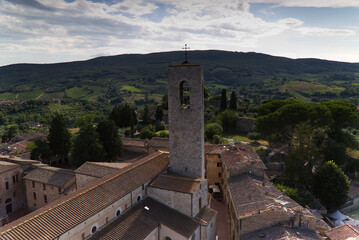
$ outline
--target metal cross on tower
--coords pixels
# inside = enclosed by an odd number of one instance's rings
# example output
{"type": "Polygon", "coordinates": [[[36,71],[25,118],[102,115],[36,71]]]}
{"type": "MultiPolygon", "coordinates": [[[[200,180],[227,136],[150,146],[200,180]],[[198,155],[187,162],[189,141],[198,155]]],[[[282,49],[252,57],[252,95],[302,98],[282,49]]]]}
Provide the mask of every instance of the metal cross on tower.
{"type": "Polygon", "coordinates": [[[185,50],[184,57],[185,55],[185,61],[182,63],[188,63],[187,58],[187,50],[191,49],[187,46],[187,45],[186,43],[184,48],[181,49],[185,50]]]}

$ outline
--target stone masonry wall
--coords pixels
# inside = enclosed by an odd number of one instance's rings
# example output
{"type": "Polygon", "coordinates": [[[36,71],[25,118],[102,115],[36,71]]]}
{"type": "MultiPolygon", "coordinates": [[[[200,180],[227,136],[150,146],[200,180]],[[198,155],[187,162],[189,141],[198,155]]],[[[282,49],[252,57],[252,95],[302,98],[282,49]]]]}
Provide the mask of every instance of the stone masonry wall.
{"type": "Polygon", "coordinates": [[[170,169],[174,172],[178,174],[195,178],[204,178],[204,132],[203,89],[203,71],[201,65],[183,64],[169,67],[168,93],[169,115],[169,138],[170,160],[170,169]],[[189,107],[184,108],[181,104],[180,84],[185,81],[189,84],[189,92],[190,102],[189,107]]]}

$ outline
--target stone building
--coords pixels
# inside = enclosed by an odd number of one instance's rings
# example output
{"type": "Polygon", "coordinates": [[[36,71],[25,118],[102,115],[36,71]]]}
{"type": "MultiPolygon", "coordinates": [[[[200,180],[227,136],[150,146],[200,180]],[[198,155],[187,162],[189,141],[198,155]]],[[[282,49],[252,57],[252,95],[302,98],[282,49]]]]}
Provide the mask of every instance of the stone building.
{"type": "Polygon", "coordinates": [[[169,140],[168,138],[164,138],[154,137],[147,143],[148,154],[150,154],[156,151],[169,151],[169,140]]]}
{"type": "Polygon", "coordinates": [[[23,171],[20,164],[13,163],[4,161],[0,161],[0,226],[8,222],[8,215],[20,208],[26,207],[26,201],[24,197],[25,193],[25,189],[23,183],[22,175],[23,171]]]}
{"type": "Polygon", "coordinates": [[[122,141],[125,152],[126,151],[141,153],[147,153],[147,147],[148,139],[140,139],[126,138],[122,138],[122,141]]]}
{"type": "Polygon", "coordinates": [[[94,180],[102,178],[112,173],[129,165],[131,164],[129,163],[128,163],[106,162],[85,162],[85,163],[75,170],[76,180],[76,185],[77,189],[81,188],[87,185],[94,180]]]}
{"type": "Polygon", "coordinates": [[[59,168],[52,167],[48,166],[43,166],[36,168],[30,172],[23,178],[25,184],[27,205],[30,210],[35,210],[44,206],[47,204],[60,198],[64,195],[66,195],[76,190],[75,179],[75,174],[71,171],[59,168]]]}
{"type": "MultiPolygon", "coordinates": [[[[75,172],[79,175],[86,175],[87,179],[81,180],[91,182],[78,190],[56,200],[20,219],[0,229],[0,239],[80,239],[106,239],[185,240],[216,240],[216,212],[208,207],[208,185],[204,170],[203,101],[203,84],[202,69],[199,65],[185,64],[169,67],[169,98],[170,106],[176,107],[169,112],[170,136],[170,142],[169,146],[171,153],[158,151],[118,169],[110,168],[108,166],[89,163],[75,172]],[[180,117],[180,121],[185,122],[178,122],[175,117],[180,117]]],[[[34,174],[27,179],[32,183],[38,176],[34,174]]],[[[44,178],[37,181],[46,182],[52,179],[44,178]]]]}
{"type": "Polygon", "coordinates": [[[168,92],[169,124],[169,144],[171,163],[171,170],[181,175],[196,178],[204,178],[205,169],[204,168],[204,112],[203,108],[204,104],[203,100],[204,92],[203,87],[204,83],[203,78],[203,71],[201,65],[190,64],[186,63],[172,66],[169,67],[168,92]]]}

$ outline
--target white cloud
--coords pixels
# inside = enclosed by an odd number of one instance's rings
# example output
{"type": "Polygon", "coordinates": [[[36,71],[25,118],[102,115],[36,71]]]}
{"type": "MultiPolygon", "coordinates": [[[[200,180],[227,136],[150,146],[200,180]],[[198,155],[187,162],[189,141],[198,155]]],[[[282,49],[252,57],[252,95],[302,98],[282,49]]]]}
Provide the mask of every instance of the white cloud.
{"type": "Polygon", "coordinates": [[[290,7],[329,7],[333,8],[354,7],[359,7],[359,1],[355,0],[250,0],[250,3],[264,3],[268,4],[272,3],[273,4],[278,4],[279,6],[290,7]]]}
{"type": "Polygon", "coordinates": [[[330,36],[328,37],[337,36],[353,36],[355,35],[355,31],[351,30],[341,29],[336,29],[320,28],[310,27],[312,28],[306,27],[302,27],[297,29],[301,34],[308,35],[323,37],[330,36]]]}
{"type": "MultiPolygon", "coordinates": [[[[107,54],[130,53],[140,53],[158,51],[180,50],[184,43],[189,43],[192,49],[207,49],[240,50],[247,48],[258,49],[262,39],[277,36],[282,36],[286,31],[291,30],[304,36],[352,36],[356,33],[352,30],[340,29],[318,28],[308,26],[297,18],[286,18],[275,21],[266,21],[253,15],[249,10],[250,5],[248,0],[210,0],[206,1],[198,0],[184,0],[180,1],[166,0],[154,0],[150,2],[143,0],[126,0],[112,5],[84,0],[76,0],[71,3],[67,3],[63,0],[8,0],[0,0],[0,53],[17,54],[28,53],[55,54],[66,53],[74,56],[89,57],[103,53],[107,54]],[[150,15],[159,10],[166,14],[154,16],[158,20],[152,21],[150,15]],[[165,10],[159,8],[165,6],[165,10]]],[[[276,0],[267,0],[281,5],[284,1],[276,0]]],[[[251,0],[259,2],[267,2],[264,0],[251,0]]]]}

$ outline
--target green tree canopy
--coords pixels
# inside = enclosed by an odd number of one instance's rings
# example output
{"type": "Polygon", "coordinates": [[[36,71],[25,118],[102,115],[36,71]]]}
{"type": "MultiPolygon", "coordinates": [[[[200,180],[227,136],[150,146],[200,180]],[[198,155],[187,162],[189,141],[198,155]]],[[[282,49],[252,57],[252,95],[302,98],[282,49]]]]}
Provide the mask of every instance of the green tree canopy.
{"type": "Polygon", "coordinates": [[[5,133],[2,137],[2,143],[4,143],[11,140],[11,138],[12,138],[16,135],[18,131],[18,127],[16,125],[12,125],[12,126],[6,128],[6,132],[5,133]]]}
{"type": "Polygon", "coordinates": [[[206,124],[204,128],[205,136],[206,140],[211,141],[215,135],[221,136],[223,131],[223,129],[219,124],[215,122],[216,123],[210,123],[206,124]]]}
{"type": "Polygon", "coordinates": [[[227,96],[226,89],[223,89],[221,93],[221,97],[220,108],[221,110],[225,110],[227,107],[227,96]]]}
{"type": "Polygon", "coordinates": [[[224,111],[218,114],[216,117],[217,122],[222,126],[224,130],[227,130],[235,127],[236,120],[238,119],[238,116],[236,112],[227,109],[227,110],[224,111]]]}
{"type": "Polygon", "coordinates": [[[111,118],[119,128],[129,127],[133,128],[132,127],[137,124],[137,117],[135,112],[129,105],[125,104],[126,105],[119,105],[114,107],[111,112],[109,116],[110,120],[111,118]]]}
{"type": "Polygon", "coordinates": [[[71,147],[71,134],[66,125],[65,119],[64,119],[63,115],[59,114],[55,114],[57,115],[53,118],[49,128],[49,132],[47,140],[48,140],[50,149],[51,149],[52,153],[59,156],[62,161],[63,164],[65,159],[65,158],[69,152],[71,147]]]}
{"type": "Polygon", "coordinates": [[[314,193],[325,206],[330,210],[335,210],[339,208],[343,204],[347,201],[347,196],[349,188],[349,179],[340,168],[336,165],[334,161],[328,161],[323,164],[314,175],[314,183],[313,187],[314,193]]]}
{"type": "Polygon", "coordinates": [[[155,117],[157,122],[158,121],[162,121],[163,117],[163,113],[162,106],[158,106],[156,110],[155,117]]]}
{"type": "Polygon", "coordinates": [[[49,163],[53,154],[50,148],[49,147],[48,142],[40,139],[34,141],[34,147],[31,151],[30,159],[38,160],[42,160],[43,163],[49,163]]]}
{"type": "Polygon", "coordinates": [[[145,125],[151,124],[151,120],[150,118],[148,105],[145,105],[142,116],[141,121],[142,119],[142,124],[145,125]]]}
{"type": "Polygon", "coordinates": [[[91,124],[86,126],[82,127],[75,138],[71,157],[72,163],[74,166],[78,167],[87,161],[100,162],[104,161],[104,152],[103,147],[99,140],[98,135],[95,129],[91,124]]]}
{"type": "Polygon", "coordinates": [[[235,91],[232,91],[230,99],[230,103],[229,108],[232,110],[236,111],[237,109],[237,97],[235,93],[235,91]]]}
{"type": "Polygon", "coordinates": [[[162,108],[166,110],[168,110],[168,94],[164,94],[162,98],[162,108]]]}
{"type": "Polygon", "coordinates": [[[99,123],[96,129],[97,133],[98,133],[99,139],[103,147],[106,159],[112,161],[110,160],[115,160],[115,157],[123,155],[122,154],[123,150],[123,146],[119,133],[118,134],[118,129],[114,122],[115,121],[108,119],[110,120],[104,120],[99,123]]]}

